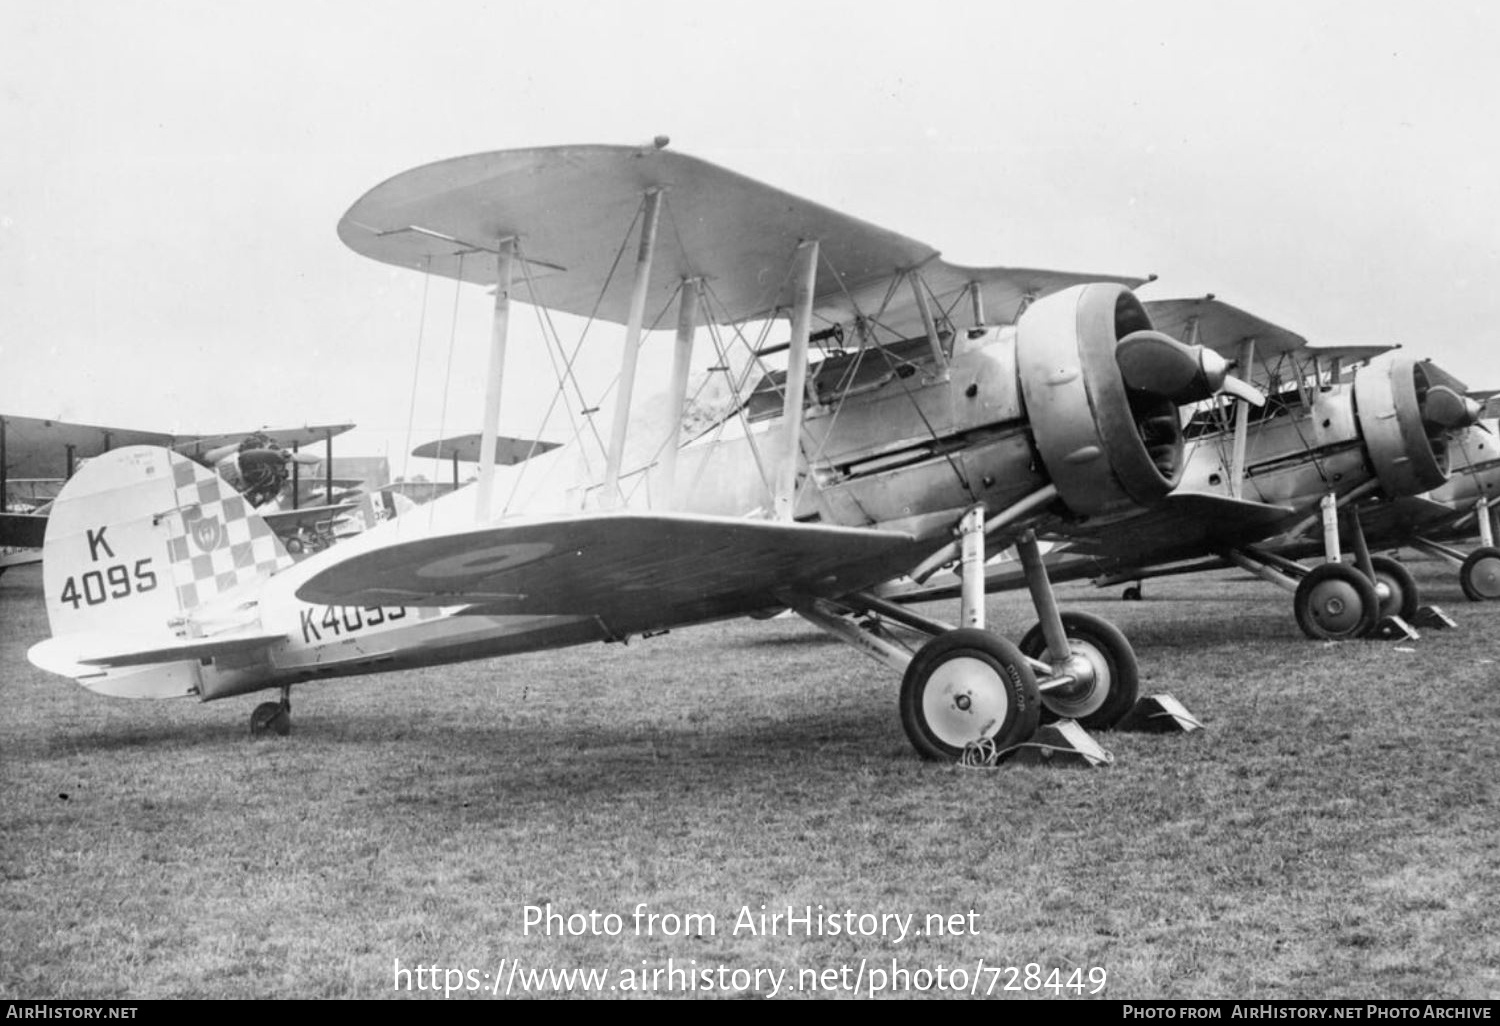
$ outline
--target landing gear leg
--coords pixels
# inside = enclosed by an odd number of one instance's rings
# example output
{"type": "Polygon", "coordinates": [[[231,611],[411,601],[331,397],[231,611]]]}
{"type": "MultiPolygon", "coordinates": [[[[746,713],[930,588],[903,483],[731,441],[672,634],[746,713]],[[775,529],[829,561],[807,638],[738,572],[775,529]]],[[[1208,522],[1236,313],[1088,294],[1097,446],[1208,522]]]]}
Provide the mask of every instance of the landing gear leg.
{"type": "Polygon", "coordinates": [[[1460,569],[1460,583],[1466,597],[1471,601],[1489,601],[1500,598],[1500,549],[1496,549],[1494,528],[1488,500],[1481,497],[1476,504],[1476,511],[1481,545],[1464,559],[1460,569]]]}
{"type": "Polygon", "coordinates": [[[282,687],[282,696],[280,702],[268,702],[259,704],[252,713],[250,721],[250,732],[253,737],[260,737],[272,733],[281,736],[288,736],[291,726],[290,685],[282,687]]]}
{"type": "Polygon", "coordinates": [[[1375,585],[1378,603],[1377,618],[1396,617],[1408,622],[1415,617],[1419,604],[1419,588],[1409,571],[1400,563],[1387,557],[1371,557],[1357,510],[1350,508],[1347,513],[1348,531],[1354,552],[1356,565],[1375,585]]]}
{"type": "Polygon", "coordinates": [[[1138,664],[1128,641],[1116,627],[1101,618],[1085,613],[1059,611],[1034,532],[1026,531],[1017,542],[1017,550],[1039,620],[1020,641],[1019,648],[1045,676],[1038,684],[1043,707],[1042,722],[1065,718],[1077,720],[1085,729],[1111,729],[1135,707],[1139,688],[1138,664]]]}

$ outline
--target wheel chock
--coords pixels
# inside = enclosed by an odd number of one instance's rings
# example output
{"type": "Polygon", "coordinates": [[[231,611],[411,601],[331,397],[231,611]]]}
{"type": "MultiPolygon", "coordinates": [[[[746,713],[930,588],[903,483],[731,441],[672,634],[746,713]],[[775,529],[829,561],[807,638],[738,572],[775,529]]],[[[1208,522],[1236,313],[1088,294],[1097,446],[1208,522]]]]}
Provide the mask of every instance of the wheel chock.
{"type": "Polygon", "coordinates": [[[1179,701],[1169,694],[1163,693],[1140,698],[1132,710],[1116,726],[1116,730],[1153,733],[1190,732],[1204,728],[1204,724],[1189,712],[1179,701]]]}
{"type": "Polygon", "coordinates": [[[996,763],[1013,763],[1017,765],[1031,765],[1054,766],[1079,765],[1091,768],[1112,764],[1115,756],[1099,745],[1075,720],[1065,719],[1040,727],[1030,740],[999,754],[996,763]]]}
{"type": "Polygon", "coordinates": [[[1420,633],[1409,623],[1398,615],[1390,615],[1379,619],[1367,637],[1375,639],[1393,641],[1415,641],[1420,639],[1420,633]]]}
{"type": "Polygon", "coordinates": [[[1443,611],[1440,607],[1431,605],[1424,605],[1419,607],[1413,618],[1413,624],[1417,627],[1441,630],[1457,628],[1456,622],[1443,611]]]}

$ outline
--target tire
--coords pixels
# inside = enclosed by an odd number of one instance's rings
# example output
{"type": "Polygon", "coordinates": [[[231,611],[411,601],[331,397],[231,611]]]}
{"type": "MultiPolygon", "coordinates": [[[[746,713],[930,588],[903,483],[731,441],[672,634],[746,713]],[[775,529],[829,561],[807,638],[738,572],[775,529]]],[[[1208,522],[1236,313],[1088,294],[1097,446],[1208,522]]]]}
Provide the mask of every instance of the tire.
{"type": "Polygon", "coordinates": [[[1386,556],[1373,556],[1372,563],[1377,584],[1385,584],[1389,595],[1379,602],[1379,617],[1398,616],[1409,622],[1414,619],[1420,604],[1420,589],[1409,570],[1401,562],[1386,556]]]}
{"type": "Polygon", "coordinates": [[[289,732],[289,718],[280,702],[266,702],[260,704],[253,710],[250,722],[250,732],[253,737],[260,737],[273,732],[284,737],[289,732]]]}
{"type": "Polygon", "coordinates": [[[1470,601],[1479,602],[1500,599],[1500,548],[1490,547],[1480,547],[1469,554],[1460,569],[1460,583],[1465,595],[1470,601]]]}
{"type": "MultiPolygon", "coordinates": [[[[1110,730],[1135,708],[1139,691],[1139,669],[1133,649],[1123,633],[1110,622],[1088,613],[1064,612],[1060,615],[1073,655],[1087,659],[1094,671],[1094,680],[1068,691],[1056,690],[1042,693],[1041,722],[1046,723],[1062,718],[1074,719],[1087,730],[1110,730]]],[[[1035,659],[1046,659],[1047,645],[1040,624],[1033,625],[1017,646],[1023,654],[1035,659]]]]}
{"type": "Polygon", "coordinates": [[[1380,603],[1373,582],[1357,569],[1345,563],[1324,563],[1312,569],[1299,583],[1294,599],[1294,611],[1299,626],[1307,636],[1316,640],[1346,640],[1366,636],[1378,620],[1380,603]]]}
{"type": "Polygon", "coordinates": [[[910,741],[924,759],[954,761],[960,758],[969,744],[989,741],[1000,751],[1029,740],[1037,729],[1040,704],[1035,677],[1026,659],[1014,644],[984,630],[957,629],[934,638],[919,649],[904,675],[900,696],[900,719],[910,741]]]}
{"type": "Polygon", "coordinates": [[[1141,585],[1137,584],[1126,587],[1121,596],[1122,601],[1142,601],[1143,594],[1141,585]]]}

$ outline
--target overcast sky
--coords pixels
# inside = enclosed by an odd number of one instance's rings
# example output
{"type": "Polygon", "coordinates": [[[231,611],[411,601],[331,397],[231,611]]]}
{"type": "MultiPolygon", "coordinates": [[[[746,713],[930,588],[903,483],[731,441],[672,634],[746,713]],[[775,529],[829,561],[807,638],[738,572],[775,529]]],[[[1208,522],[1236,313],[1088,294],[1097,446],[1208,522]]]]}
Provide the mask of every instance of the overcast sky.
{"type": "MultiPolygon", "coordinates": [[[[180,432],[349,421],[362,425],[341,452],[401,454],[417,372],[417,441],[478,429],[489,300],[479,289],[434,281],[422,322],[422,277],[354,255],[334,235],[339,216],[372,185],[413,166],[477,151],[568,143],[639,143],[667,133],[674,147],[931,244],[952,261],[1161,276],[1143,298],[1215,294],[1322,344],[1399,342],[1481,387],[1500,387],[1493,335],[1500,320],[1500,5],[1447,2],[1239,3],[768,2],[316,2],[2,2],[0,28],[0,412],[180,432]],[[455,302],[459,313],[450,392],[442,403],[455,302]]],[[[525,436],[552,378],[510,378],[502,429],[525,436]]]]}

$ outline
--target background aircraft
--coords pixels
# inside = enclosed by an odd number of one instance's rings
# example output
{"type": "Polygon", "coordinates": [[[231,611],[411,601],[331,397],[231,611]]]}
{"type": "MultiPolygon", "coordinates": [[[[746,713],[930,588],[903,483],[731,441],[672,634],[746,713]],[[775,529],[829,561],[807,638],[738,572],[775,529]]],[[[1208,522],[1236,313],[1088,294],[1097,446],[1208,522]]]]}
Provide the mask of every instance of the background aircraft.
{"type": "MultiPolygon", "coordinates": [[[[1370,634],[1381,615],[1412,615],[1419,597],[1408,573],[1367,555],[1359,513],[1361,500],[1377,495],[1389,498],[1417,495],[1446,481],[1448,439],[1474,422],[1479,407],[1464,398],[1462,386],[1431,364],[1387,346],[1312,347],[1302,337],[1212,298],[1147,302],[1153,321],[1171,334],[1205,345],[1230,359],[1268,393],[1265,407],[1204,405],[1186,422],[1186,462],[1177,491],[1151,510],[1076,526],[1046,558],[1056,579],[1094,578],[1101,586],[1133,580],[1135,598],[1143,578],[1238,565],[1292,592],[1297,623],[1308,636],[1326,639],[1370,634]],[[1295,564],[1275,551],[1286,537],[1316,537],[1329,561],[1311,569],[1295,564]],[[1336,560],[1343,549],[1341,518],[1356,552],[1356,567],[1336,560]]],[[[898,585],[888,592],[906,602],[954,594],[954,581],[898,585]]],[[[1017,586],[1015,569],[1001,566],[988,571],[988,587],[998,590],[1017,586]]]]}
{"type": "MultiPolygon", "coordinates": [[[[0,414],[0,496],[4,496],[5,508],[0,513],[0,547],[35,550],[42,547],[46,528],[47,505],[29,501],[43,485],[55,494],[83,462],[118,447],[150,444],[170,448],[215,469],[259,507],[285,496],[288,507],[297,510],[301,467],[322,462],[331,488],[332,438],[353,428],[345,424],[208,435],[190,434],[181,435],[0,414]],[[320,458],[302,450],[321,441],[326,453],[320,458]]],[[[0,570],[39,559],[35,551],[10,553],[0,561],[0,570]]],[[[287,516],[272,524],[292,537],[298,529],[301,517],[287,516]]],[[[266,512],[281,512],[278,505],[266,512]]]]}
{"type": "MultiPolygon", "coordinates": [[[[1422,495],[1367,501],[1358,511],[1370,548],[1389,549],[1412,548],[1452,564],[1457,569],[1460,586],[1467,598],[1475,602],[1500,599],[1500,551],[1495,545],[1493,504],[1500,493],[1499,423],[1492,418],[1451,434],[1446,461],[1451,475],[1445,484],[1422,495]],[[1479,546],[1466,550],[1453,544],[1477,537],[1479,546]]],[[[1411,595],[1410,604],[1415,604],[1416,585],[1410,581],[1410,573],[1395,560],[1375,556],[1376,571],[1395,580],[1397,593],[1411,595]]],[[[1319,551],[1322,543],[1309,532],[1281,541],[1274,547],[1278,554],[1298,558],[1319,551]]],[[[1482,393],[1474,393],[1473,399],[1491,398],[1482,393]]]]}
{"type": "MultiPolygon", "coordinates": [[[[360,254],[496,289],[492,355],[477,482],[295,565],[246,503],[208,496],[218,479],[163,450],[137,446],[91,463],[60,496],[47,537],[46,591],[54,637],[32,649],[33,662],[108,694],[215,698],[279,686],[283,701],[260,706],[251,722],[285,729],[295,682],[657,633],[672,627],[786,607],[903,673],[900,708],[906,733],[924,756],[955,759],[975,744],[1006,749],[1030,739],[1042,710],[1107,728],[1133,707],[1138,681],[1134,655],[1119,630],[1092,615],[1059,612],[1038,552],[1035,528],[1135,510],[1168,495],[1183,468],[1178,409],[1231,386],[1223,359],[1155,332],[1128,278],[947,264],[930,247],[661,147],[568,147],[483,154],[416,168],[375,187],[343,217],[339,236],[360,254]],[[611,427],[594,425],[597,404],[575,411],[574,443],[507,468],[494,461],[511,298],[626,326],[611,427]],[[858,629],[843,613],[889,607],[870,588],[926,564],[964,567],[962,629],[905,614],[904,623],[932,636],[916,653],[858,629]],[[676,311],[677,355],[662,436],[629,433],[636,358],[647,310],[676,311]],[[984,628],[983,550],[1016,544],[1039,617],[1024,650],[984,628]],[[729,381],[729,411],[683,445],[689,360],[701,329],[720,356],[745,346],[757,375],[729,381]],[[836,323],[851,344],[811,366],[810,343],[836,323]],[[771,368],[765,334],[782,324],[791,336],[771,368]],[[634,252],[633,273],[614,273],[623,253],[634,252]]],[[[577,385],[560,370],[560,393],[577,385]]]]}
{"type": "MultiPolygon", "coordinates": [[[[450,461],[452,470],[452,485],[455,489],[460,485],[459,462],[479,463],[484,440],[480,433],[470,433],[425,443],[412,450],[412,456],[450,461]]],[[[531,439],[497,437],[494,442],[493,460],[497,465],[511,466],[559,447],[560,443],[531,439]]]]}

